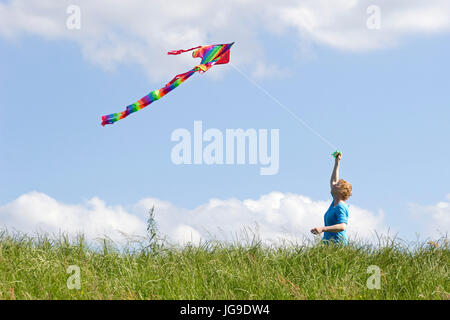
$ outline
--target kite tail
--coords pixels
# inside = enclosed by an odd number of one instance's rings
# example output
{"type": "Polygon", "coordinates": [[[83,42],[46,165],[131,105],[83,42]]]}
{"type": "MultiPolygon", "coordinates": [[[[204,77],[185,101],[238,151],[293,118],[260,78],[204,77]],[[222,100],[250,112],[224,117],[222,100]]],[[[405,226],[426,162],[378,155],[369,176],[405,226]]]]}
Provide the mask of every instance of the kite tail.
{"type": "Polygon", "coordinates": [[[153,102],[158,100],[177,87],[186,80],[199,70],[197,66],[195,68],[185,73],[176,76],[168,83],[162,88],[153,91],[138,101],[126,107],[125,111],[104,116],[102,116],[102,126],[105,126],[107,124],[112,124],[119,120],[126,118],[129,115],[144,108],[153,102]]]}

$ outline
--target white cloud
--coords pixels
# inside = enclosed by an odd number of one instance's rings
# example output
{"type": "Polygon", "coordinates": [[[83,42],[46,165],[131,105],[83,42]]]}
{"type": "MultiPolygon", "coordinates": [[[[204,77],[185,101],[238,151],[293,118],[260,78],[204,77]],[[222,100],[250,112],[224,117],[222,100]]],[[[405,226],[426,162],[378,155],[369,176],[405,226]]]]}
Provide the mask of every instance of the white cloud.
{"type": "MultiPolygon", "coordinates": [[[[295,240],[301,243],[304,237],[312,239],[310,231],[313,227],[323,225],[323,216],[331,201],[314,201],[307,197],[301,195],[273,192],[262,196],[256,200],[246,200],[230,199],[226,200],[212,199],[192,210],[180,209],[157,199],[143,199],[134,208],[141,212],[155,204],[156,216],[162,231],[171,236],[174,224],[189,225],[205,239],[230,240],[241,237],[245,227],[252,238],[252,230],[258,232],[260,239],[264,241],[295,240]]],[[[382,213],[375,214],[371,212],[352,205],[348,230],[349,237],[357,237],[361,239],[371,240],[375,230],[379,233],[386,233],[387,229],[384,224],[384,217],[382,213]]]]}
{"type": "Polygon", "coordinates": [[[410,204],[410,209],[414,218],[421,224],[423,228],[423,232],[422,236],[434,238],[438,238],[445,235],[449,233],[450,229],[450,193],[447,196],[447,201],[442,201],[435,204],[434,205],[424,206],[416,204],[410,204]]]}
{"type": "Polygon", "coordinates": [[[445,0],[431,0],[427,1],[413,0],[409,1],[395,0],[384,1],[356,0],[306,0],[287,4],[278,8],[279,15],[284,23],[297,29],[301,36],[311,38],[313,41],[343,50],[360,51],[389,47],[395,45],[405,37],[421,33],[444,32],[450,31],[450,3],[445,0]],[[369,29],[366,22],[373,14],[368,8],[375,3],[379,9],[380,29],[369,29]]]}
{"type": "Polygon", "coordinates": [[[190,243],[199,244],[202,238],[201,237],[200,233],[191,227],[187,225],[178,225],[180,226],[176,227],[173,233],[173,241],[180,244],[184,245],[190,243]]]}
{"type": "MultiPolygon", "coordinates": [[[[183,244],[190,242],[197,243],[202,240],[224,240],[231,241],[237,239],[251,240],[255,231],[260,239],[266,242],[291,241],[302,243],[304,237],[314,239],[310,232],[313,227],[323,225],[323,216],[329,205],[330,201],[314,201],[306,196],[273,192],[262,196],[256,200],[245,200],[231,199],[225,200],[213,199],[191,210],[176,207],[171,203],[152,198],[143,199],[127,210],[120,206],[108,206],[98,198],[94,198],[82,204],[74,205],[63,204],[44,194],[36,192],[32,192],[23,195],[0,208],[0,220],[6,227],[25,232],[45,231],[55,233],[61,231],[69,233],[84,232],[89,239],[106,236],[118,242],[122,239],[120,231],[131,236],[144,236],[146,227],[146,214],[151,207],[155,206],[155,215],[159,230],[172,242],[183,244]],[[248,238],[244,237],[244,232],[248,232],[248,238]]],[[[375,230],[379,233],[385,233],[387,229],[384,224],[383,213],[376,214],[352,205],[350,214],[348,231],[349,237],[356,236],[362,239],[370,239],[375,230]]]]}
{"type": "Polygon", "coordinates": [[[61,231],[74,235],[81,232],[91,239],[98,237],[109,236],[112,240],[117,240],[122,238],[120,231],[130,234],[144,234],[146,226],[144,222],[136,216],[128,213],[121,207],[107,207],[104,202],[97,198],[93,198],[80,205],[68,205],[59,202],[45,194],[36,192],[30,192],[5,205],[0,207],[0,220],[6,228],[28,233],[41,232],[57,233],[61,231]]]}
{"type": "Polygon", "coordinates": [[[234,63],[238,64],[242,62],[255,63],[266,63],[261,45],[255,34],[255,26],[248,27],[258,21],[250,13],[252,7],[242,2],[206,1],[171,1],[159,0],[145,1],[131,0],[127,1],[109,0],[85,1],[69,1],[13,0],[7,3],[0,3],[0,36],[14,38],[26,34],[32,34],[53,39],[69,39],[79,44],[85,58],[107,69],[114,69],[118,64],[130,63],[139,64],[152,80],[168,81],[171,76],[185,71],[193,66],[198,60],[194,60],[189,53],[175,57],[166,55],[168,50],[183,49],[203,44],[236,42],[240,44],[234,48],[232,55],[234,63]],[[66,7],[73,4],[78,5],[81,10],[81,30],[67,30],[66,21],[69,16],[66,12],[66,7]]]}
{"type": "Polygon", "coordinates": [[[193,60],[189,54],[171,58],[165,54],[168,50],[190,47],[194,45],[237,41],[232,53],[233,64],[249,64],[255,77],[265,77],[283,74],[282,68],[269,64],[264,49],[265,37],[267,33],[278,36],[292,36],[291,29],[296,31],[301,43],[316,43],[340,49],[357,51],[383,48],[397,44],[405,37],[420,33],[447,32],[450,28],[450,2],[446,0],[385,0],[376,2],[381,11],[381,30],[369,30],[366,25],[368,17],[367,8],[374,3],[370,0],[282,0],[274,2],[267,0],[244,0],[212,1],[206,0],[176,1],[154,0],[150,1],[128,0],[65,1],[61,0],[12,0],[0,3],[0,36],[11,38],[19,37],[26,33],[53,39],[66,39],[77,42],[87,59],[107,69],[114,69],[118,64],[131,63],[141,65],[151,79],[162,81],[192,66],[193,60]],[[67,7],[73,4],[81,7],[81,30],[70,30],[66,29],[67,7]]]}

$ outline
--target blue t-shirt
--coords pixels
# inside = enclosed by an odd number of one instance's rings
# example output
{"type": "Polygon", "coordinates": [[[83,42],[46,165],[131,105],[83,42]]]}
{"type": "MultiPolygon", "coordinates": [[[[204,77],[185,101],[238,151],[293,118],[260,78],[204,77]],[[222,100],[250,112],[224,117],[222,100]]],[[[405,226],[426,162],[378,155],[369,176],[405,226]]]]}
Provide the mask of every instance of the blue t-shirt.
{"type": "MultiPolygon", "coordinates": [[[[330,226],[343,223],[348,223],[349,210],[349,206],[345,203],[341,202],[334,207],[334,199],[330,206],[325,214],[324,219],[325,226],[330,226]]],[[[347,237],[346,230],[339,232],[324,232],[323,241],[334,241],[335,243],[346,244],[349,242],[347,237]]]]}

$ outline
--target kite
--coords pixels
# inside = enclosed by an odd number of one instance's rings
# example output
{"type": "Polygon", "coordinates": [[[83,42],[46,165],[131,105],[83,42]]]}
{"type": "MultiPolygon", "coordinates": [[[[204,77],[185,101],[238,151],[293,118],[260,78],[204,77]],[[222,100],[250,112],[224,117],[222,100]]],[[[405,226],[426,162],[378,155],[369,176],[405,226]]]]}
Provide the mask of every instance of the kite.
{"type": "Polygon", "coordinates": [[[230,49],[234,42],[229,44],[223,44],[204,46],[200,46],[185,50],[176,50],[167,52],[170,55],[175,55],[194,50],[192,54],[193,58],[201,58],[201,63],[192,69],[176,76],[162,88],[153,91],[138,101],[126,107],[125,111],[108,115],[102,116],[102,126],[115,123],[117,121],[123,119],[129,115],[144,108],[153,102],[161,98],[184,82],[196,72],[203,73],[210,69],[214,64],[225,64],[229,62],[230,56],[230,49]]]}

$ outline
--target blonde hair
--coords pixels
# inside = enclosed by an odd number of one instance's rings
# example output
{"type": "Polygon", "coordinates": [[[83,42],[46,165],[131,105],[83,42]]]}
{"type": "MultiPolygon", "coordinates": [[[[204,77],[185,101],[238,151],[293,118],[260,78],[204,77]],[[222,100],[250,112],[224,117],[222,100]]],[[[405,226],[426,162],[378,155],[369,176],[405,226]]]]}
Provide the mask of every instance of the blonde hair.
{"type": "Polygon", "coordinates": [[[352,195],[352,186],[350,183],[343,179],[340,179],[336,185],[337,191],[344,202],[345,201],[352,195]]]}

